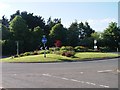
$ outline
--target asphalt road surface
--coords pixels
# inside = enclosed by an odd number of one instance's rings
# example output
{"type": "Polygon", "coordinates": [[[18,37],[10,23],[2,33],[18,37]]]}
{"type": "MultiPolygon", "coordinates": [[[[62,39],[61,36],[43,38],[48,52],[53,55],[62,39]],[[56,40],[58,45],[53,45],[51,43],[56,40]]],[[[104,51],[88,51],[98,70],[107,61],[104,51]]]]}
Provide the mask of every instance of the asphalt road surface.
{"type": "Polygon", "coordinates": [[[118,88],[118,74],[117,70],[118,66],[118,59],[109,59],[107,60],[92,61],[78,62],[71,62],[53,63],[2,63],[2,87],[7,88],[118,88]]]}

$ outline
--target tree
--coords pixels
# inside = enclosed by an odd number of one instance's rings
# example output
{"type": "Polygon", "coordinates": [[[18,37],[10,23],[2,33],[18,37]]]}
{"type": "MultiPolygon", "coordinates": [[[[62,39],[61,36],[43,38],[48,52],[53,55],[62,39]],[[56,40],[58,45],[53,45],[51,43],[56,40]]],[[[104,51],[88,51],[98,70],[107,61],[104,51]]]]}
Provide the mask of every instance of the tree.
{"type": "Polygon", "coordinates": [[[50,31],[52,28],[54,26],[59,23],[61,23],[61,19],[56,18],[52,20],[52,18],[50,16],[48,20],[47,19],[47,24],[45,26],[44,31],[46,35],[49,35],[50,31]]]}
{"type": "Polygon", "coordinates": [[[78,39],[79,35],[79,30],[77,21],[73,23],[72,23],[68,29],[68,36],[67,34],[68,38],[68,45],[73,46],[77,46],[79,42],[79,37],[78,39]]]}
{"type": "Polygon", "coordinates": [[[10,21],[15,18],[15,16],[19,15],[20,16],[25,20],[28,27],[28,29],[34,30],[33,29],[38,26],[43,29],[45,28],[45,23],[44,18],[40,17],[42,16],[37,16],[35,15],[34,17],[33,13],[29,13],[26,11],[20,12],[18,9],[15,14],[11,15],[10,21]]]}
{"type": "Polygon", "coordinates": [[[27,49],[28,46],[27,43],[29,40],[28,34],[29,30],[28,31],[27,25],[25,21],[21,16],[18,15],[16,16],[15,17],[10,23],[10,28],[9,26],[10,30],[10,33],[11,31],[13,38],[12,36],[12,40],[17,41],[19,41],[21,44],[21,49],[24,49],[21,51],[27,51],[28,47],[27,49]]]}
{"type": "Polygon", "coordinates": [[[16,15],[20,15],[20,10],[17,10],[16,13],[11,15],[10,20],[10,21],[14,19],[16,15]]]}
{"type": "Polygon", "coordinates": [[[16,16],[10,23],[10,30],[13,34],[14,40],[24,40],[26,37],[26,35],[28,31],[27,25],[24,19],[20,16],[16,16]]]}
{"type": "Polygon", "coordinates": [[[85,21],[84,29],[84,33],[85,37],[91,37],[91,34],[95,32],[90,26],[87,21],[86,23],[85,21]]]}
{"type": "Polygon", "coordinates": [[[6,40],[10,39],[10,36],[11,34],[8,28],[4,25],[2,25],[2,40],[6,40]]]}
{"type": "Polygon", "coordinates": [[[105,29],[103,35],[104,40],[107,47],[111,48],[111,50],[113,50],[117,48],[118,46],[119,41],[120,43],[120,30],[118,26],[117,28],[117,23],[115,22],[111,22],[108,27],[108,28],[105,29]]]}
{"type": "Polygon", "coordinates": [[[7,18],[5,18],[5,14],[3,17],[2,15],[2,25],[3,25],[8,28],[9,26],[9,22],[7,18]]]}
{"type": "Polygon", "coordinates": [[[59,23],[52,27],[52,31],[51,29],[49,36],[50,35],[51,40],[53,41],[52,43],[53,45],[56,40],[60,40],[62,43],[62,45],[64,45],[67,37],[66,38],[67,32],[67,31],[63,26],[63,25],[59,23]]]}
{"type": "Polygon", "coordinates": [[[39,46],[42,45],[41,39],[42,39],[44,33],[42,29],[38,26],[36,27],[35,27],[33,32],[32,33],[32,39],[31,42],[32,40],[31,46],[33,47],[30,47],[34,49],[32,50],[39,49],[39,46]]]}

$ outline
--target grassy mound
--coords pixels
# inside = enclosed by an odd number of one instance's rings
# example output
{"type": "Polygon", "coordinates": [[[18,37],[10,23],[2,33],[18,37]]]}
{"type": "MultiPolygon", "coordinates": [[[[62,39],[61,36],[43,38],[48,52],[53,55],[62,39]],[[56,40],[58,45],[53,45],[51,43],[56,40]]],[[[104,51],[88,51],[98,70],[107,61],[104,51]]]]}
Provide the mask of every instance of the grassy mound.
{"type": "Polygon", "coordinates": [[[69,61],[79,60],[92,59],[98,59],[105,58],[118,57],[118,54],[108,53],[93,52],[79,52],[81,53],[77,53],[76,52],[75,57],[69,57],[53,54],[47,54],[47,56],[45,59],[43,54],[38,55],[34,55],[21,57],[13,58],[12,57],[6,58],[4,58],[0,61],[3,62],[54,62],[69,61]]]}

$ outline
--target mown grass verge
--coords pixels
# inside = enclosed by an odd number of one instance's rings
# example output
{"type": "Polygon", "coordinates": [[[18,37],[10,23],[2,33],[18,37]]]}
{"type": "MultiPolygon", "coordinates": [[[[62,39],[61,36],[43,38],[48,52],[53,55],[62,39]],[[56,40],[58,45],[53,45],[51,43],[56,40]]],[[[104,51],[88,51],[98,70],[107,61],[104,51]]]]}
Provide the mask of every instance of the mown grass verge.
{"type": "Polygon", "coordinates": [[[77,59],[77,61],[81,60],[79,61],[84,60],[89,60],[96,59],[111,58],[118,57],[118,54],[108,53],[94,52],[79,52],[81,53],[76,53],[74,57],[68,57],[60,55],[52,54],[47,54],[47,56],[48,57],[44,58],[43,54],[37,55],[26,56],[22,57],[12,58],[13,57],[4,58],[1,60],[0,61],[1,62],[21,62],[26,63],[24,62],[28,63],[26,62],[32,62],[30,63],[35,62],[33,63],[38,62],[54,62],[69,61],[76,61],[77,59]]]}

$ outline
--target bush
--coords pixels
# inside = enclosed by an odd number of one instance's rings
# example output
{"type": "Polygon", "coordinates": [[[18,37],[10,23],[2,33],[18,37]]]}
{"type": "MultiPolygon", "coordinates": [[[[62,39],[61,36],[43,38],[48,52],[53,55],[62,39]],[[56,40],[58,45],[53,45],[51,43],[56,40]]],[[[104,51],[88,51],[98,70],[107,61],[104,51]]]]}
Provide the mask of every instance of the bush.
{"type": "Polygon", "coordinates": [[[109,52],[110,50],[110,48],[106,47],[101,47],[99,48],[101,52],[109,52]]]}
{"type": "Polygon", "coordinates": [[[49,53],[55,53],[59,51],[61,49],[58,47],[51,47],[53,48],[49,48],[49,53]]]}
{"type": "Polygon", "coordinates": [[[73,51],[65,51],[67,52],[64,51],[60,54],[63,56],[69,57],[73,57],[75,54],[75,52],[73,51]]]}
{"type": "Polygon", "coordinates": [[[88,51],[88,48],[83,46],[77,46],[74,48],[75,52],[83,52],[88,51]]]}
{"type": "MultiPolygon", "coordinates": [[[[39,52],[38,50],[38,54],[44,54],[44,50],[40,50],[39,52]]],[[[50,51],[48,50],[46,50],[46,54],[50,53],[50,51]]]]}
{"type": "Polygon", "coordinates": [[[18,56],[23,57],[25,55],[22,53],[18,56]]]}
{"type": "Polygon", "coordinates": [[[31,52],[26,52],[25,51],[24,56],[28,56],[31,55],[31,52]]]}
{"type": "Polygon", "coordinates": [[[69,51],[73,51],[75,49],[71,46],[62,46],[60,49],[60,51],[65,51],[63,50],[69,51]]]}
{"type": "Polygon", "coordinates": [[[10,58],[16,58],[21,56],[19,55],[15,55],[10,58]]]}
{"type": "Polygon", "coordinates": [[[35,51],[31,54],[33,55],[37,55],[40,54],[36,51],[35,51]]]}

